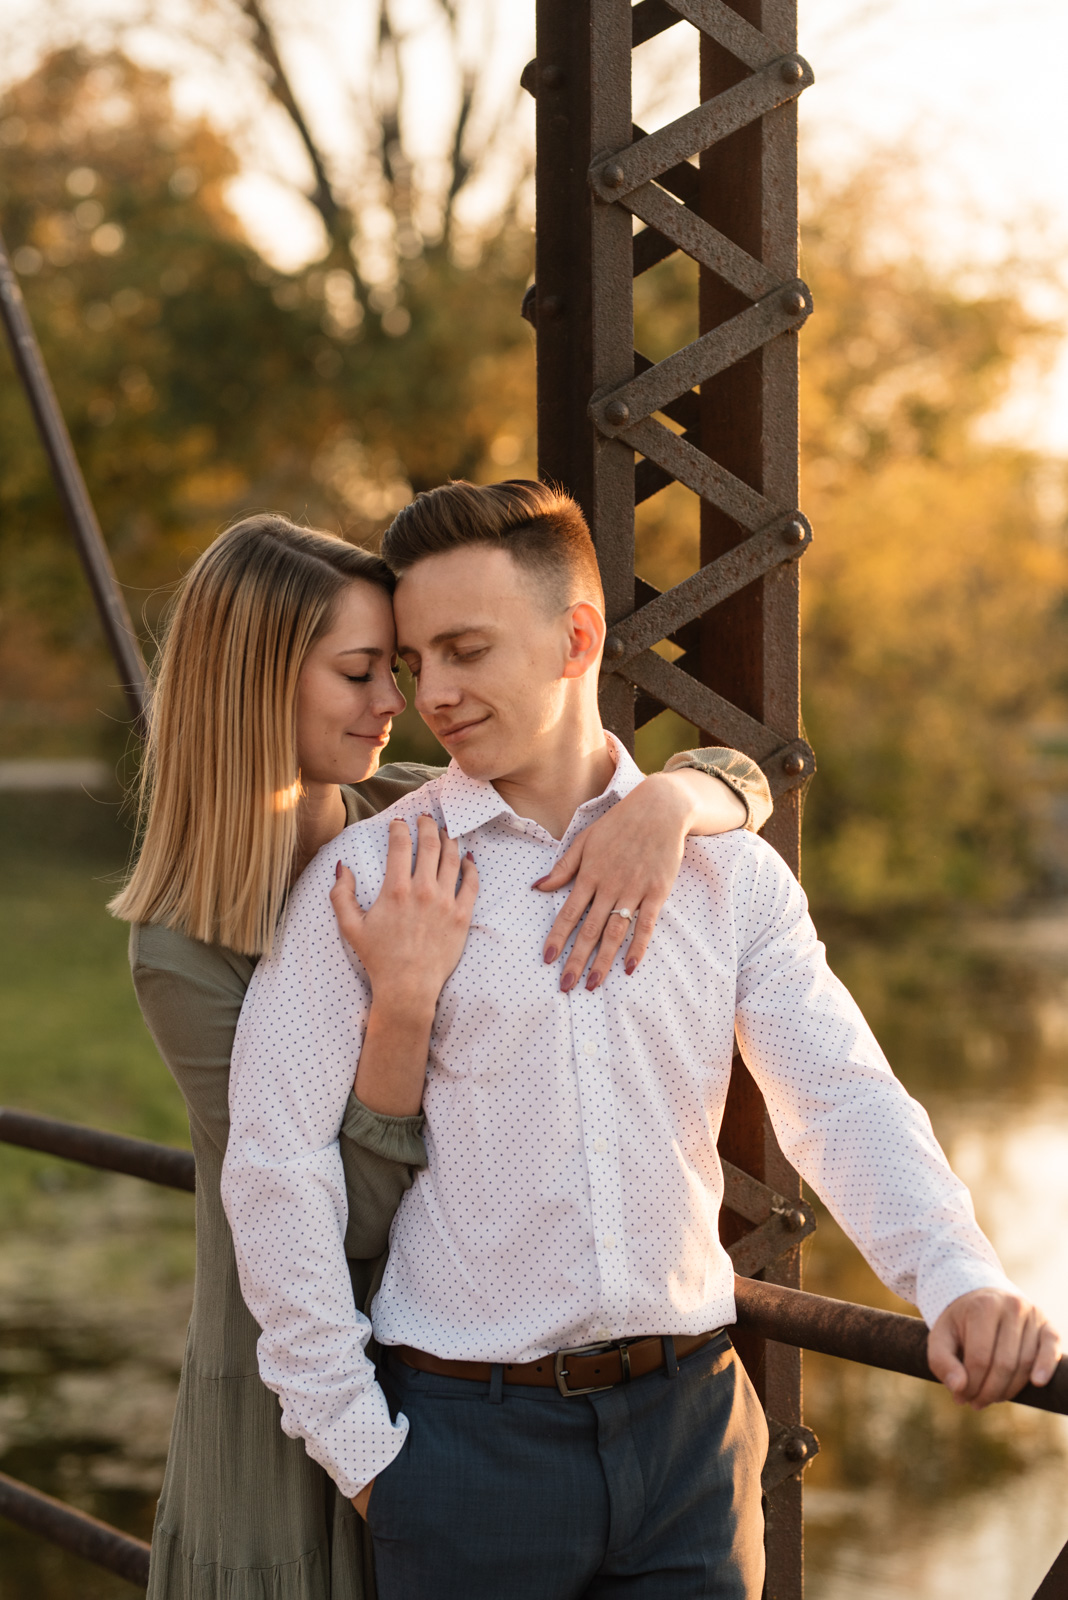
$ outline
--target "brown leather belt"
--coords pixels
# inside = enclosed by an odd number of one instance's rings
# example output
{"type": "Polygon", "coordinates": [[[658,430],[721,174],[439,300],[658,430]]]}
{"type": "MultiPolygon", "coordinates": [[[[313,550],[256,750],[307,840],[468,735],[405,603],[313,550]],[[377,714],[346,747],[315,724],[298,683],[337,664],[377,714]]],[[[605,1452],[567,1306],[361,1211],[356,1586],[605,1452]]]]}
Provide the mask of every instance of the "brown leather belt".
{"type": "MultiPolygon", "coordinates": [[[[692,1354],[722,1333],[722,1328],[694,1336],[653,1336],[566,1349],[532,1362],[503,1364],[503,1381],[508,1384],[557,1388],[564,1397],[595,1393],[645,1375],[692,1354]]],[[[444,1359],[408,1346],[394,1346],[390,1351],[408,1366],[432,1374],[490,1383],[493,1369],[489,1362],[444,1359]]]]}

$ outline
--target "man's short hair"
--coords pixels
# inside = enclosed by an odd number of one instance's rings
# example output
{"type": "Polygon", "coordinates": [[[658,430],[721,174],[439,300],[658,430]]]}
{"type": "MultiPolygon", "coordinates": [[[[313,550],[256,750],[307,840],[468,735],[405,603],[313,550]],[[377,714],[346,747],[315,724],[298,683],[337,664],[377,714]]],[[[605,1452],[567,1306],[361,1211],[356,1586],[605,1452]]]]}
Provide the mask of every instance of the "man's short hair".
{"type": "Polygon", "coordinates": [[[513,480],[482,486],[460,480],[421,493],[398,514],[384,536],[381,555],[398,577],[426,557],[469,546],[505,549],[532,578],[549,611],[556,613],[579,601],[591,601],[603,610],[604,598],[594,546],[582,510],[570,496],[556,487],[533,480],[513,480]]]}

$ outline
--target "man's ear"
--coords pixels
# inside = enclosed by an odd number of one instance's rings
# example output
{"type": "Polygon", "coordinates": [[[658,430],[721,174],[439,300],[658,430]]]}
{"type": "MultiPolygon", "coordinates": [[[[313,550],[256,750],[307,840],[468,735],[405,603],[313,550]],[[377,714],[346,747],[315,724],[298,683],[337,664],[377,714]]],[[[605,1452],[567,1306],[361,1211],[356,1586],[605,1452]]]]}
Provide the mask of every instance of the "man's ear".
{"type": "Polygon", "coordinates": [[[572,606],[566,617],[567,639],[567,653],[562,676],[571,679],[581,678],[598,667],[603,649],[606,633],[606,623],[598,609],[591,602],[581,601],[572,606]]]}

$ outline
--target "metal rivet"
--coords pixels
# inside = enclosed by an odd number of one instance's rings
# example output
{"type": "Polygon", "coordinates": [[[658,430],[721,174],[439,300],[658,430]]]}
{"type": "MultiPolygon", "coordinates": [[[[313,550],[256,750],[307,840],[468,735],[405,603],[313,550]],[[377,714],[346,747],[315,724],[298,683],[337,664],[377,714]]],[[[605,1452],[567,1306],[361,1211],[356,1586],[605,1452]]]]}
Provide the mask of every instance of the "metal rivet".
{"type": "Polygon", "coordinates": [[[606,420],[612,427],[623,427],[630,419],[629,407],[621,400],[617,399],[612,401],[606,406],[604,415],[606,420]]]}
{"type": "Polygon", "coordinates": [[[617,635],[611,634],[606,637],[603,653],[604,660],[615,661],[621,659],[625,652],[624,641],[617,635]]]}
{"type": "Polygon", "coordinates": [[[783,309],[792,315],[798,315],[808,310],[808,303],[804,294],[798,289],[792,289],[783,294],[782,301],[783,309]]]}
{"type": "Polygon", "coordinates": [[[563,73],[561,67],[554,63],[549,63],[538,70],[538,82],[550,88],[558,87],[563,82],[563,73]]]}
{"type": "Polygon", "coordinates": [[[805,761],[803,756],[795,750],[784,757],[782,763],[782,770],[788,775],[795,776],[801,774],[805,768],[805,761]]]}
{"type": "Polygon", "coordinates": [[[619,163],[610,163],[601,170],[601,180],[606,187],[614,189],[622,186],[625,181],[625,171],[619,163]]]}
{"type": "MultiPolygon", "coordinates": [[[[786,1231],[791,1232],[799,1231],[804,1227],[806,1219],[803,1211],[795,1207],[784,1210],[781,1214],[782,1225],[786,1231]]],[[[803,762],[796,755],[793,759],[798,761],[797,771],[803,770],[803,762]]],[[[788,763],[784,761],[784,768],[788,763]]]]}
{"type": "Polygon", "coordinates": [[[791,545],[799,545],[804,543],[807,533],[806,525],[798,518],[792,518],[783,525],[781,536],[785,543],[791,545]]]}
{"type": "Polygon", "coordinates": [[[804,75],[804,67],[801,61],[796,58],[788,58],[781,63],[779,71],[782,81],[788,84],[800,82],[804,75]]]}
{"type": "Polygon", "coordinates": [[[799,1462],[807,1458],[809,1451],[807,1443],[803,1437],[793,1435],[786,1440],[783,1445],[783,1453],[788,1461],[799,1462]]]}
{"type": "Polygon", "coordinates": [[[563,310],[563,300],[559,295],[549,294],[538,300],[537,305],[538,315],[551,319],[559,317],[563,310]]]}

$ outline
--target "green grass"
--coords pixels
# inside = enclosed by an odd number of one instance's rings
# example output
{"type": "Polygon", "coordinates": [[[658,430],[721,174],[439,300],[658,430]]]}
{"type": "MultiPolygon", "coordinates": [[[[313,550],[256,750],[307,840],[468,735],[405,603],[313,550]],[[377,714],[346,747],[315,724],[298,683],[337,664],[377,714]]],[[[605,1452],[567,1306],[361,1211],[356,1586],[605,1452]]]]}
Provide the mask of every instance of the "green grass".
{"type": "MultiPolygon", "coordinates": [[[[104,909],[120,878],[130,843],[115,803],[106,804],[78,793],[41,795],[0,795],[0,1103],[171,1143],[189,1143],[182,1101],[143,1023],[132,988],[126,955],[127,929],[104,909]]],[[[43,1182],[48,1159],[4,1150],[2,1187],[9,1195],[34,1177],[43,1182]]]]}

